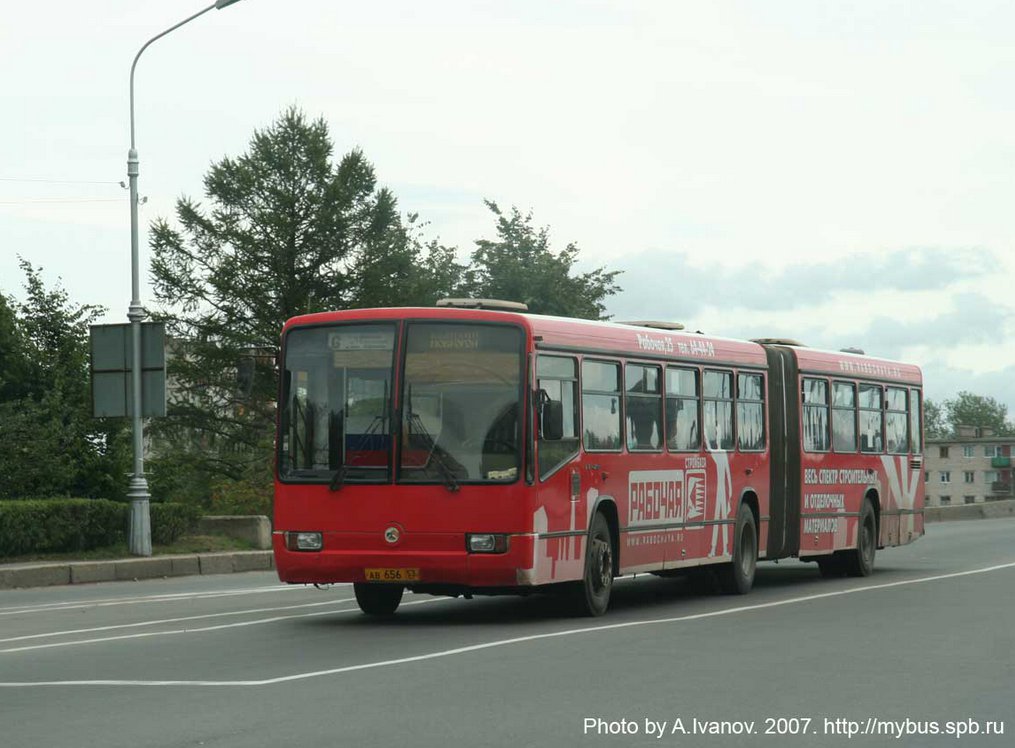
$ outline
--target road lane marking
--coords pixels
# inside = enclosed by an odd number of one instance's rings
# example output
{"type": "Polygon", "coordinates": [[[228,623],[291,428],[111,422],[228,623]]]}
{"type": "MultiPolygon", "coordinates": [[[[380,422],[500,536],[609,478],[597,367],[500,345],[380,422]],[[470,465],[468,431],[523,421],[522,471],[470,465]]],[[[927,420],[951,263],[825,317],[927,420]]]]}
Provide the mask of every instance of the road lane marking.
{"type": "MultiPolygon", "coordinates": [[[[46,649],[61,648],[116,641],[200,633],[272,623],[279,621],[322,616],[342,613],[359,612],[359,607],[300,614],[279,616],[248,621],[195,628],[186,628],[172,630],[119,635],[72,641],[30,645],[0,649],[0,654],[7,654],[46,649]]],[[[403,605],[417,605],[445,600],[445,598],[433,598],[405,603],[403,605]]],[[[339,604],[338,600],[329,604],[339,604]]]]}
{"type": "Polygon", "coordinates": [[[222,612],[137,622],[124,624],[116,624],[104,626],[42,633],[5,638],[0,639],[0,643],[66,636],[77,634],[124,629],[204,619],[243,615],[333,605],[345,602],[352,602],[355,598],[342,598],[320,602],[295,605],[222,612]]]}
{"type": "MultiPolygon", "coordinates": [[[[109,598],[86,601],[73,601],[14,607],[0,608],[0,616],[15,615],[29,613],[47,613],[95,607],[107,607],[131,604],[172,602],[195,599],[208,599],[266,593],[295,591],[311,589],[308,585],[287,585],[269,587],[200,592],[173,593],[121,598],[109,598]]],[[[350,586],[348,585],[331,585],[335,586],[350,586]]]]}
{"type": "MultiPolygon", "coordinates": [[[[982,568],[821,593],[758,604],[741,606],[708,612],[667,618],[632,621],[551,632],[499,640],[418,655],[257,680],[80,680],[21,682],[0,682],[0,688],[23,688],[53,686],[128,686],[239,687],[266,686],[358,671],[382,668],[450,657],[514,644],[636,627],[692,621],[801,603],[864,592],[887,589],[992,572],[1015,567],[1015,561],[982,568]]],[[[326,613],[313,613],[308,616],[324,615],[326,613]]]]}

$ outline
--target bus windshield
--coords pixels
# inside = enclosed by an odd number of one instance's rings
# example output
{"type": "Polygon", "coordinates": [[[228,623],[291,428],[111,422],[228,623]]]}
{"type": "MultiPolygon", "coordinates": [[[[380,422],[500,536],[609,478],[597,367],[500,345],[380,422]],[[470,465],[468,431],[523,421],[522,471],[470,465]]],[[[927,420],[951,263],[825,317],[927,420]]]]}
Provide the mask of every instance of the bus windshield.
{"type": "Polygon", "coordinates": [[[522,332],[518,328],[501,325],[438,323],[411,323],[407,333],[403,389],[401,469],[399,479],[404,482],[442,482],[454,489],[458,481],[513,482],[518,478],[520,463],[520,418],[522,355],[522,332]]]}
{"type": "Polygon", "coordinates": [[[389,481],[391,445],[390,418],[395,327],[392,323],[297,328],[287,334],[281,418],[279,473],[283,480],[331,481],[338,488],[345,481],[389,481]]]}

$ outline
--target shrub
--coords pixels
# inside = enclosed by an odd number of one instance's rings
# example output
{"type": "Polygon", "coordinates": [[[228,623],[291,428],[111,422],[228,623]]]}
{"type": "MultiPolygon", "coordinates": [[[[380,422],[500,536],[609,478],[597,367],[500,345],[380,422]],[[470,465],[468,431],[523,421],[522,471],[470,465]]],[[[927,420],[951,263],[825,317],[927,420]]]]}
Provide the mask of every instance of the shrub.
{"type": "Polygon", "coordinates": [[[181,536],[194,529],[201,514],[200,509],[192,505],[175,503],[150,503],[152,539],[153,544],[166,545],[172,544],[181,536]]]}
{"type": "Polygon", "coordinates": [[[63,499],[41,500],[0,501],[0,556],[7,557],[35,553],[69,552],[87,550],[125,541],[129,508],[125,504],[101,499],[63,499]]]}
{"type": "Polygon", "coordinates": [[[263,479],[260,475],[257,479],[249,478],[235,481],[219,480],[213,484],[208,513],[215,515],[259,515],[272,516],[272,501],[274,486],[270,476],[263,479]]]}
{"type": "MultiPolygon", "coordinates": [[[[21,555],[83,551],[127,542],[130,504],[99,499],[30,499],[32,500],[0,501],[0,557],[12,557],[21,555]]],[[[170,503],[150,503],[152,538],[154,544],[169,545],[194,528],[201,513],[197,507],[170,503]]]]}

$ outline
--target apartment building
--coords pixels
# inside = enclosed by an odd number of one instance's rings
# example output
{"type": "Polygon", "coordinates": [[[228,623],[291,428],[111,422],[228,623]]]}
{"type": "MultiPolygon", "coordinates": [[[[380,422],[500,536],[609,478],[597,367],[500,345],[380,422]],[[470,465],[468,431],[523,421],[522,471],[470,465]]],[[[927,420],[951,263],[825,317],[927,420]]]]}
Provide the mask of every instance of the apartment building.
{"type": "Polygon", "coordinates": [[[1013,483],[1012,453],[1015,446],[1015,436],[996,436],[991,429],[973,427],[959,427],[958,434],[944,438],[927,439],[924,457],[924,466],[926,482],[926,506],[934,506],[977,503],[987,501],[1015,498],[1013,483]]]}

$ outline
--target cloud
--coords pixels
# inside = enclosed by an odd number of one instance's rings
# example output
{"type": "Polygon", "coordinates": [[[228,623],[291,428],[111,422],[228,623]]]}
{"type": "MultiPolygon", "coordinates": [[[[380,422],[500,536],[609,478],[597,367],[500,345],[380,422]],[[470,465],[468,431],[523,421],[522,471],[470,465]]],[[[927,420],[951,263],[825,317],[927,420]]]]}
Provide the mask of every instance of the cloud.
{"type": "Polygon", "coordinates": [[[625,271],[619,280],[624,290],[610,305],[611,312],[619,319],[657,316],[661,319],[685,319],[703,306],[712,305],[762,311],[805,309],[827,302],[831,294],[850,291],[865,292],[938,290],[959,281],[987,275],[991,264],[982,252],[936,248],[911,248],[877,255],[859,254],[831,262],[789,265],[777,272],[767,271],[760,263],[738,268],[716,265],[703,268],[691,263],[687,254],[675,252],[645,252],[615,266],[625,271]]]}

